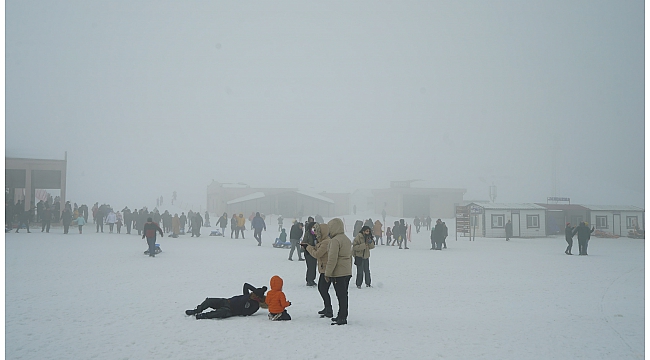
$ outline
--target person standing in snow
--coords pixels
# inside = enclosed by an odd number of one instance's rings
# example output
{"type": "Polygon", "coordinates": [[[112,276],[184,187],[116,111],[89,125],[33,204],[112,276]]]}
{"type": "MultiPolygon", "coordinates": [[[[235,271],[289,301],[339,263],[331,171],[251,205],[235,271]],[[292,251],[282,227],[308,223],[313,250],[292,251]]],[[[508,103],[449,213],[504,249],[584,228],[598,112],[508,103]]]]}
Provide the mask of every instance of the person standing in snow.
{"type": "Polygon", "coordinates": [[[104,218],[106,215],[106,213],[104,213],[104,204],[97,209],[95,216],[96,230],[97,233],[99,233],[101,229],[102,234],[103,232],[104,218]]]}
{"type": "Polygon", "coordinates": [[[149,257],[155,257],[156,232],[159,232],[161,237],[164,237],[162,230],[157,223],[153,222],[153,218],[149,217],[143,227],[142,239],[146,239],[149,249],[149,257]]]}
{"type": "Polygon", "coordinates": [[[193,233],[192,228],[192,223],[194,216],[194,212],[191,210],[189,210],[187,216],[187,223],[188,227],[187,232],[189,232],[193,233]]]}
{"type": "Polygon", "coordinates": [[[331,238],[328,250],[328,258],[325,270],[325,280],[333,284],[337,296],[339,308],[337,317],[332,319],[332,325],[343,325],[347,324],[348,312],[348,290],[349,284],[352,274],[352,244],[350,240],[344,233],[344,225],[341,219],[335,218],[328,222],[329,233],[331,238]]]}
{"type": "Polygon", "coordinates": [[[572,255],[571,250],[572,250],[574,231],[574,227],[571,227],[571,223],[567,222],[566,224],[565,231],[565,239],[568,244],[568,245],[565,251],[565,254],[570,255],[572,255]]]}
{"type": "Polygon", "coordinates": [[[204,225],[206,227],[211,227],[210,220],[209,212],[206,209],[204,219],[205,222],[204,225]]]}
{"type": "Polygon", "coordinates": [[[192,233],[192,237],[196,236],[197,237],[201,236],[200,235],[200,229],[203,224],[203,220],[199,212],[195,212],[191,220],[192,233]]]}
{"type": "Polygon", "coordinates": [[[126,233],[130,235],[131,230],[132,220],[131,210],[129,208],[125,206],[125,207],[122,211],[123,218],[124,224],[126,228],[126,233]]]}
{"type": "Polygon", "coordinates": [[[431,232],[431,236],[432,246],[431,250],[441,250],[441,247],[444,235],[444,227],[442,223],[441,219],[437,219],[436,224],[434,228],[431,232]]]}
{"type": "Polygon", "coordinates": [[[508,220],[505,226],[505,229],[506,241],[509,241],[513,234],[513,229],[511,220],[508,220]]]}
{"type": "Polygon", "coordinates": [[[281,214],[278,218],[278,231],[282,231],[283,221],[284,220],[281,214]]]}
{"type": "Polygon", "coordinates": [[[42,232],[45,231],[49,233],[51,223],[52,215],[52,211],[51,211],[49,203],[45,203],[44,208],[42,211],[41,217],[42,223],[42,232]]]}
{"type": "Polygon", "coordinates": [[[230,220],[231,230],[231,234],[230,238],[233,238],[233,233],[235,236],[235,238],[238,238],[238,228],[237,223],[238,223],[236,214],[233,213],[232,217],[230,220]]]}
{"type": "Polygon", "coordinates": [[[79,216],[76,218],[76,222],[78,226],[79,234],[82,234],[82,230],[84,225],[86,224],[85,219],[83,216],[79,216]]]}
{"type": "Polygon", "coordinates": [[[414,220],[414,224],[416,228],[416,233],[419,233],[420,229],[420,219],[416,216],[414,220]]]}
{"type": "MultiPolygon", "coordinates": [[[[407,236],[407,227],[404,219],[400,219],[399,226],[400,233],[400,237],[402,238],[404,245],[404,249],[409,249],[407,245],[408,241],[407,236]]],[[[395,233],[395,229],[393,229],[394,234],[395,233]]]]}
{"type": "Polygon", "coordinates": [[[217,226],[221,228],[222,236],[223,237],[225,237],[225,229],[227,228],[228,224],[228,219],[227,214],[228,213],[224,212],[217,222],[217,226]]]}
{"type": "Polygon", "coordinates": [[[381,240],[381,245],[383,245],[383,239],[382,234],[383,236],[382,223],[378,220],[377,219],[374,223],[372,233],[375,238],[375,245],[380,245],[379,243],[381,240]]]}
{"type": "Polygon", "coordinates": [[[401,249],[402,241],[401,235],[401,231],[399,221],[394,221],[393,232],[393,240],[394,238],[392,245],[394,246],[397,241],[400,250],[401,249]]]}
{"type": "Polygon", "coordinates": [[[68,234],[69,230],[69,227],[72,220],[72,215],[70,210],[66,208],[63,211],[61,219],[62,219],[62,223],[64,230],[64,234],[68,234]]]}
{"type": "Polygon", "coordinates": [[[174,216],[171,221],[172,227],[172,236],[173,238],[177,238],[179,236],[180,232],[180,219],[177,213],[175,213],[174,216]]]}
{"type": "Polygon", "coordinates": [[[122,214],[118,211],[116,214],[116,221],[117,233],[119,234],[121,233],[121,229],[123,222],[123,218],[122,214]]]}
{"type": "Polygon", "coordinates": [[[331,298],[329,294],[330,282],[325,280],[325,272],[328,259],[328,248],[331,240],[329,236],[329,228],[327,224],[317,223],[313,226],[315,237],[315,245],[304,244],[305,254],[309,253],[312,256],[317,259],[317,264],[319,273],[318,290],[323,300],[324,308],[318,312],[321,316],[329,318],[333,317],[333,311],[331,302],[331,298]]]}
{"type": "Polygon", "coordinates": [[[108,213],[106,216],[106,222],[109,226],[109,233],[113,233],[113,231],[114,225],[117,219],[116,220],[116,215],[111,208],[110,210],[109,208],[108,213]]]}
{"type": "Polygon", "coordinates": [[[581,222],[579,226],[575,228],[572,234],[574,236],[577,232],[578,237],[579,247],[579,255],[587,255],[587,248],[591,233],[596,229],[592,225],[592,229],[590,230],[586,222],[581,222]]]}
{"type": "Polygon", "coordinates": [[[258,246],[261,246],[262,241],[261,236],[262,230],[266,231],[266,226],[263,218],[261,217],[259,212],[258,211],[252,221],[252,227],[254,230],[254,237],[257,241],[258,242],[258,246]]]}
{"type": "Polygon", "coordinates": [[[265,308],[269,308],[265,302],[266,298],[265,294],[267,287],[256,288],[248,283],[244,283],[243,288],[243,294],[227,298],[206,298],[201,304],[197,305],[195,309],[184,311],[187,316],[195,316],[196,319],[221,319],[236,316],[248,316],[252,315],[258,311],[260,307],[265,308]],[[210,307],[214,310],[203,314],[202,312],[210,307]]]}
{"type": "Polygon", "coordinates": [[[298,249],[298,245],[303,234],[303,224],[300,222],[295,222],[293,226],[291,227],[290,232],[290,236],[291,248],[288,260],[293,261],[292,257],[294,252],[294,250],[298,250],[299,261],[303,261],[300,250],[298,249]]]}
{"type": "Polygon", "coordinates": [[[392,234],[392,232],[391,227],[387,227],[386,233],[386,237],[387,241],[386,244],[387,246],[391,246],[392,234]]]}
{"type": "Polygon", "coordinates": [[[448,227],[447,227],[445,222],[442,222],[443,228],[443,234],[442,241],[443,249],[447,249],[446,239],[448,236],[448,227]]]}
{"type": "MultiPolygon", "coordinates": [[[[317,259],[307,252],[303,252],[303,257],[305,260],[307,269],[306,270],[306,286],[316,286],[315,278],[316,278],[317,259]]],[[[315,231],[313,228],[316,223],[313,217],[309,216],[304,229],[304,233],[301,245],[305,244],[314,246],[316,237],[315,236],[315,231]]],[[[299,250],[303,250],[302,246],[299,250]]]]}
{"type": "Polygon", "coordinates": [[[352,243],[353,254],[355,259],[354,261],[357,268],[356,285],[358,289],[360,289],[365,275],[365,281],[366,287],[371,287],[371,276],[369,268],[369,264],[370,250],[376,248],[371,230],[368,226],[363,226],[361,230],[357,235],[352,243]]]}
{"type": "MultiPolygon", "coordinates": [[[[245,229],[246,220],[243,215],[243,213],[240,213],[238,218],[237,219],[237,226],[240,233],[241,233],[242,239],[245,239],[244,233],[245,229]]],[[[236,237],[237,239],[237,235],[236,233],[236,237]]]]}
{"type": "Polygon", "coordinates": [[[24,224],[26,227],[27,233],[30,233],[29,226],[29,224],[32,211],[33,213],[33,208],[30,208],[30,210],[19,209],[18,216],[18,224],[15,232],[18,233],[20,228],[24,224]]]}
{"type": "Polygon", "coordinates": [[[359,232],[363,226],[363,222],[361,220],[357,220],[354,225],[353,230],[353,236],[357,236],[355,235],[359,233],[359,232]]]}
{"type": "Polygon", "coordinates": [[[180,225],[180,229],[183,234],[185,233],[185,227],[187,222],[187,218],[183,211],[180,217],[179,216],[180,225]]]}

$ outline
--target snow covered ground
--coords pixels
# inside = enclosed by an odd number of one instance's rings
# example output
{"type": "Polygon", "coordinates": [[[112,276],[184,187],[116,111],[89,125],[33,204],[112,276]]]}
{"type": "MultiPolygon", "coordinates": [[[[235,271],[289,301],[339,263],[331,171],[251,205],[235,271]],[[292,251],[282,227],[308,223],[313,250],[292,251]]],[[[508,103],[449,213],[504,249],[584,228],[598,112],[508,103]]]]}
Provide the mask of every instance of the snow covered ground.
{"type": "MultiPolygon", "coordinates": [[[[67,236],[58,227],[50,233],[10,233],[5,236],[6,359],[300,359],[331,358],[348,359],[644,359],[644,240],[592,238],[588,256],[566,256],[564,238],[516,239],[510,240],[477,238],[475,242],[454,239],[453,220],[446,220],[450,230],[447,250],[431,252],[427,231],[414,235],[409,251],[380,245],[372,252],[370,262],[374,288],[356,289],[351,281],[349,325],[334,327],[315,313],[323,307],[317,289],[305,287],[305,262],[287,261],[289,250],[270,247],[278,233],[275,218],[268,218],[262,247],[258,247],[249,230],[245,240],[207,236],[210,229],[202,228],[202,237],[158,238],[164,252],[153,259],[143,255],[147,243],[136,235],[95,233],[91,219],[82,236],[73,227],[67,236]],[[239,294],[245,281],[257,286],[268,285],[270,277],[277,274],[284,279],[284,292],[293,305],[287,309],[294,320],[286,322],[270,322],[262,308],[255,316],[201,321],[184,315],[184,310],[193,308],[206,297],[228,297],[239,294]]],[[[346,216],[349,228],[356,217],[346,216]]],[[[290,219],[284,221],[288,232],[290,219]]]]}

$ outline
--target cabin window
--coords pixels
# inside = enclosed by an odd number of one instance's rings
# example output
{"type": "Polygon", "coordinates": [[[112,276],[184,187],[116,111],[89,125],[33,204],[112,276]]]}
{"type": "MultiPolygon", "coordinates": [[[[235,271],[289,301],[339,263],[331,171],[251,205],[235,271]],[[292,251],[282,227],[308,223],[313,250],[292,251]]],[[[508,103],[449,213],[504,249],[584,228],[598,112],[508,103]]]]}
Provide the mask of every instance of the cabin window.
{"type": "Polygon", "coordinates": [[[638,225],[638,217],[636,216],[627,216],[627,222],[626,220],[627,228],[630,229],[635,229],[638,225]]]}
{"type": "Polygon", "coordinates": [[[505,215],[501,214],[497,215],[493,214],[492,217],[492,228],[504,228],[504,223],[505,215]]]}
{"type": "Polygon", "coordinates": [[[607,217],[608,216],[596,216],[596,228],[600,229],[604,229],[608,228],[607,217]]]}
{"type": "Polygon", "coordinates": [[[526,216],[527,222],[527,228],[539,228],[539,215],[528,215],[526,216]]]}

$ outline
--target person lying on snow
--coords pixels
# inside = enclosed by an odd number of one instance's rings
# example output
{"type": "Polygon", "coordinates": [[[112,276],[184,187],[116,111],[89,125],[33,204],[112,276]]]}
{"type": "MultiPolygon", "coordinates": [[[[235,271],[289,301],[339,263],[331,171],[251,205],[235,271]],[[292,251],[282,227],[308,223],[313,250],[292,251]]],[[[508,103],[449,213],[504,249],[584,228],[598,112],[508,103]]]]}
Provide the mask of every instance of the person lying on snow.
{"type": "Polygon", "coordinates": [[[220,319],[236,316],[249,316],[254,314],[261,307],[265,309],[269,307],[265,304],[266,298],[265,294],[267,287],[256,288],[248,283],[244,283],[243,288],[243,294],[227,298],[207,298],[199,305],[194,309],[185,311],[186,315],[190,316],[194,315],[198,319],[211,319],[215,318],[220,319]],[[209,308],[215,309],[212,311],[204,313],[202,312],[209,308]]]}

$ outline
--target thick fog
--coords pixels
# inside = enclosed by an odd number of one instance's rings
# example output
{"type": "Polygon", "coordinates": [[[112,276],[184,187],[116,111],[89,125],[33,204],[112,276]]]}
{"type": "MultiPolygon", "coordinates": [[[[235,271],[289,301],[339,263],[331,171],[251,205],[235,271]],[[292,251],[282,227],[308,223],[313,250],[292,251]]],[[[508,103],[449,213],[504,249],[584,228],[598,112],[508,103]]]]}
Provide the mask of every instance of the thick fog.
{"type": "Polygon", "coordinates": [[[314,191],[351,192],[358,188],[387,188],[391,180],[422,179],[412,186],[466,188],[465,200],[489,199],[488,186],[498,186],[497,202],[545,202],[547,196],[571,197],[571,203],[644,205],[644,1],[249,1],[54,1],[6,0],[6,91],[5,156],[62,159],[68,153],[67,199],[80,204],[98,201],[133,208],[152,204],[160,194],[169,199],[175,190],[180,200],[205,206],[206,186],[213,180],[226,183],[243,182],[255,187],[295,187],[314,191]]]}

